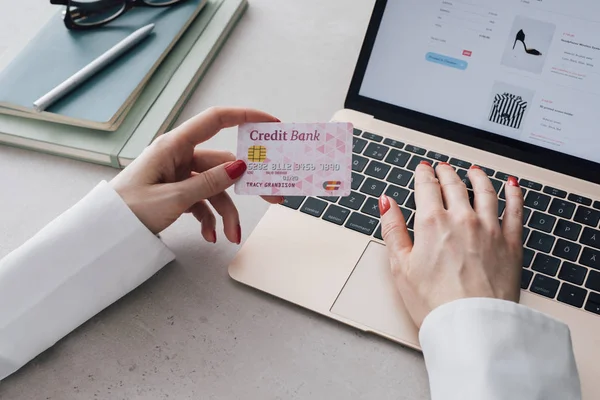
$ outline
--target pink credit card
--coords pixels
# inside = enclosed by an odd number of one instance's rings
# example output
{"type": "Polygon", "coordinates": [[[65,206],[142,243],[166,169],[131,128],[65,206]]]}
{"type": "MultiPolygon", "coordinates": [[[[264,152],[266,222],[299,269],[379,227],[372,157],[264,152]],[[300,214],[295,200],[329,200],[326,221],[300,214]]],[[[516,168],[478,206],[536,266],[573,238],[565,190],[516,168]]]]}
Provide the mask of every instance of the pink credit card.
{"type": "Polygon", "coordinates": [[[349,123],[248,123],[238,127],[238,138],[237,157],[247,163],[248,170],[235,185],[235,193],[243,195],[330,196],[349,196],[351,188],[351,172],[353,125],[349,123]]]}

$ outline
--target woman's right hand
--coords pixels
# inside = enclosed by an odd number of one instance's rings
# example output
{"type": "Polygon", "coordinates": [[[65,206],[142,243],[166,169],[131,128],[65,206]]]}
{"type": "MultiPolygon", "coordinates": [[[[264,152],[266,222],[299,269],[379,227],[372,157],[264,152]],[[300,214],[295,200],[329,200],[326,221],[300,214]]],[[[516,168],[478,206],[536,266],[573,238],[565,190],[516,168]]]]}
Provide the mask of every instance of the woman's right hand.
{"type": "Polygon", "coordinates": [[[441,162],[435,171],[428,163],[423,163],[417,167],[415,175],[415,198],[417,209],[415,220],[415,243],[411,241],[403,216],[397,204],[385,195],[381,197],[379,205],[382,216],[382,235],[387,246],[395,283],[414,322],[420,327],[426,316],[437,307],[458,299],[480,297],[501,299],[518,302],[520,293],[520,280],[522,264],[522,237],[523,195],[516,179],[511,177],[505,186],[506,207],[501,227],[498,220],[498,202],[496,193],[486,174],[475,166],[467,172],[475,195],[474,208],[470,205],[466,187],[451,166],[441,162]]]}

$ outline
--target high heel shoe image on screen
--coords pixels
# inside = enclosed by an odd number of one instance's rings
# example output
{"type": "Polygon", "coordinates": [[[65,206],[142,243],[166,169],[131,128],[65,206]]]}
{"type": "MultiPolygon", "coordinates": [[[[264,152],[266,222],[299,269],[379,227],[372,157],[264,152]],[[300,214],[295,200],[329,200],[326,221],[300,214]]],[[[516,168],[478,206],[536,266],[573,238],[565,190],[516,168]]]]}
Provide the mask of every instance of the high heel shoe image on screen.
{"type": "Polygon", "coordinates": [[[513,46],[514,51],[517,41],[520,41],[523,45],[525,52],[528,54],[536,56],[541,56],[542,54],[541,52],[535,49],[531,49],[526,46],[525,39],[526,37],[524,32],[521,28],[521,30],[519,30],[516,36],[513,46]]]}

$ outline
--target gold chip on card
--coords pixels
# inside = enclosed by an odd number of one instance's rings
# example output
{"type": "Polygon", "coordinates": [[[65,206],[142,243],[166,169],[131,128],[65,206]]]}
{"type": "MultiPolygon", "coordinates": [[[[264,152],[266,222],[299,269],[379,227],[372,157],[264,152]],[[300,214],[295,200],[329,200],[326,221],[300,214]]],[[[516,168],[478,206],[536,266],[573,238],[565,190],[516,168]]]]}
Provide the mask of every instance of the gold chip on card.
{"type": "Polygon", "coordinates": [[[253,145],[255,146],[250,146],[248,149],[248,158],[249,162],[265,162],[267,155],[267,150],[265,146],[253,145]]]}

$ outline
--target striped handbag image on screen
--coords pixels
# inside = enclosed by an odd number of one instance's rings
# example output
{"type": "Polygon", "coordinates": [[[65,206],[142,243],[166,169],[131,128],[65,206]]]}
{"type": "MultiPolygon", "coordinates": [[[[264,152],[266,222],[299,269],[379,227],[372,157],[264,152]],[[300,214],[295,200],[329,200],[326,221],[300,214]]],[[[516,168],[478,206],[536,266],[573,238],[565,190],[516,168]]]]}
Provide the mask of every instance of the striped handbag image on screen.
{"type": "Polygon", "coordinates": [[[505,92],[502,94],[497,94],[494,98],[492,109],[489,117],[489,121],[503,125],[515,129],[520,129],[523,118],[528,105],[528,103],[519,96],[505,92]]]}

